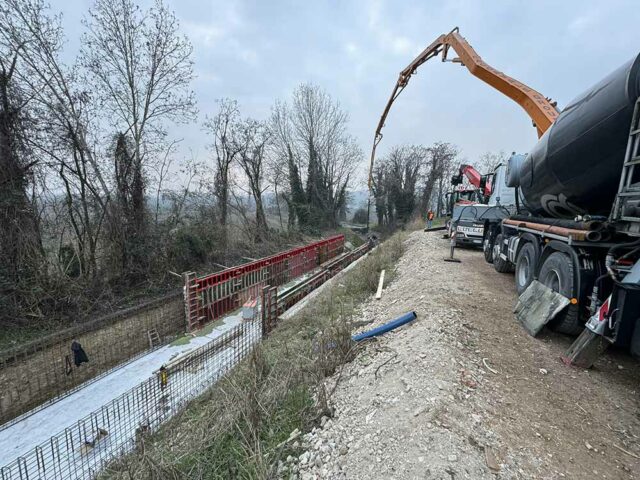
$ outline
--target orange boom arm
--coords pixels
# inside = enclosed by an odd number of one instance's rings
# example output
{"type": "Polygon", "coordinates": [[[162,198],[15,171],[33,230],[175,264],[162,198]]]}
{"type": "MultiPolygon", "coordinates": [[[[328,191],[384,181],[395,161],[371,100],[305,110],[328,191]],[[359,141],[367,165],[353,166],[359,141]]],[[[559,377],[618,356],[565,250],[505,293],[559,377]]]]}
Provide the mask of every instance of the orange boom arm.
{"type": "Polygon", "coordinates": [[[556,104],[535,90],[486,64],[471,46],[458,32],[457,27],[446,35],[441,35],[430,45],[410,64],[399,74],[399,78],[380,119],[375,133],[369,172],[369,188],[371,188],[373,167],[376,147],[382,138],[381,132],[388,114],[393,103],[408,83],[412,75],[416,72],[417,68],[430,59],[442,53],[442,61],[449,61],[462,64],[474,75],[519,104],[527,113],[532,120],[540,137],[551,126],[558,116],[556,104]],[[447,57],[451,47],[459,56],[450,60],[447,57]]]}

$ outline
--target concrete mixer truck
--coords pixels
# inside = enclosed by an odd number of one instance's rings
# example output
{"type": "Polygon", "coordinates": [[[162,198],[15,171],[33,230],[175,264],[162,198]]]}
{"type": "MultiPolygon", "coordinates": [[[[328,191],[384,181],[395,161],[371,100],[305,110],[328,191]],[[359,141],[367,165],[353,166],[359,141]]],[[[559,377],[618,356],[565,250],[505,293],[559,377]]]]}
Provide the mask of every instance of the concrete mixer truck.
{"type": "Polygon", "coordinates": [[[526,157],[512,157],[507,169],[507,185],[516,188],[520,212],[487,229],[484,248],[492,251],[491,258],[497,271],[515,270],[516,289],[522,294],[535,280],[570,299],[570,303],[549,325],[562,333],[575,334],[587,329],[567,355],[567,361],[588,366],[593,360],[595,351],[610,343],[630,349],[633,354],[640,355],[640,165],[640,108],[640,55],[637,55],[568,104],[526,157]]]}
{"type": "Polygon", "coordinates": [[[457,28],[446,35],[442,35],[426,49],[401,73],[376,130],[371,157],[372,166],[376,148],[382,137],[381,131],[390,108],[418,67],[431,58],[442,55],[442,60],[462,64],[474,75],[517,102],[531,118],[540,138],[527,155],[513,155],[508,162],[505,178],[506,185],[516,189],[516,212],[484,224],[484,256],[500,272],[514,272],[517,291],[522,294],[535,282],[566,298],[569,304],[548,323],[549,327],[562,333],[580,335],[566,355],[567,362],[588,367],[601,350],[611,343],[629,349],[634,355],[640,354],[640,54],[633,58],[600,81],[558,112],[555,103],[535,90],[487,65],[459,33],[457,28]],[[451,48],[459,55],[448,60],[451,48]]]}

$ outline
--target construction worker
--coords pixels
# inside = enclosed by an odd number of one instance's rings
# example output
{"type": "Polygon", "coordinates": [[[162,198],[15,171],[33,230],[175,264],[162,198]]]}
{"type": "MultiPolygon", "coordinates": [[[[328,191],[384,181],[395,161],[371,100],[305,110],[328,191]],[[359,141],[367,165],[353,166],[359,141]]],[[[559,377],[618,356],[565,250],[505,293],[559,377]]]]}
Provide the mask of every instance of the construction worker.
{"type": "Polygon", "coordinates": [[[432,228],[432,223],[435,215],[433,211],[430,209],[427,213],[427,228],[430,229],[432,228]]]}

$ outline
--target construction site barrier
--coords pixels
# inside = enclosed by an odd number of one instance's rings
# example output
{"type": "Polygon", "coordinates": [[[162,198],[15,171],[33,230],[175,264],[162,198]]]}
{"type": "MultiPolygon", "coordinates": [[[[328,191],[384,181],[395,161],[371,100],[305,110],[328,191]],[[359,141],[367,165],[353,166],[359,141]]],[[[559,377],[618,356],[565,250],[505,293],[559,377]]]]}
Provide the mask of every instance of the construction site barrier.
{"type": "Polygon", "coordinates": [[[338,235],[296,248],[205,276],[198,276],[192,272],[185,274],[185,304],[188,330],[192,331],[238,308],[250,298],[258,298],[264,286],[279,287],[285,285],[314,270],[326,262],[340,255],[344,250],[345,235],[338,235]]]}

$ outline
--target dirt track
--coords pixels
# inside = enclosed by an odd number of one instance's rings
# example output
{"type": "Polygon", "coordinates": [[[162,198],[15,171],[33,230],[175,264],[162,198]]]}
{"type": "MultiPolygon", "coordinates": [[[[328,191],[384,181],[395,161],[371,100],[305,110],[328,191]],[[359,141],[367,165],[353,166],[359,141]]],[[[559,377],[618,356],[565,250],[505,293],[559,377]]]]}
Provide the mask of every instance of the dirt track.
{"type": "Polygon", "coordinates": [[[374,320],[366,329],[414,309],[419,319],[370,343],[354,362],[346,366],[332,400],[336,410],[336,417],[305,437],[303,444],[310,446],[300,459],[290,459],[291,469],[300,473],[301,478],[402,479],[520,478],[525,479],[625,479],[640,478],[640,369],[637,361],[620,352],[609,352],[588,372],[564,366],[558,359],[572,339],[546,332],[538,338],[529,337],[515,321],[511,311],[516,299],[512,275],[496,273],[477,250],[456,250],[462,264],[443,263],[449,244],[437,233],[413,232],[406,241],[407,250],[398,264],[398,277],[384,292],[382,300],[371,300],[363,306],[362,320],[374,320]]]}

